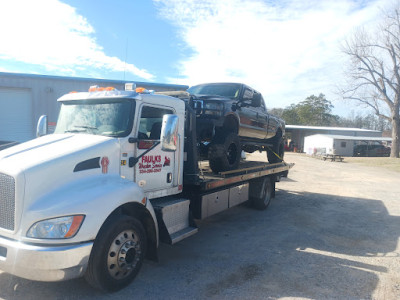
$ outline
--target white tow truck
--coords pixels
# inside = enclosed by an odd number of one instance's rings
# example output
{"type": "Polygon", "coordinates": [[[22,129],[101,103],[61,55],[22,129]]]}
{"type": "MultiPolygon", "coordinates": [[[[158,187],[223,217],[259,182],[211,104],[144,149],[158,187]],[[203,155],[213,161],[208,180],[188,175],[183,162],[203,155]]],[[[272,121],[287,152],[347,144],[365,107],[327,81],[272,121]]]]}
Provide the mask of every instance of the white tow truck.
{"type": "Polygon", "coordinates": [[[128,285],[139,271],[145,257],[157,261],[157,249],[160,241],[173,244],[198,232],[195,219],[202,219],[246,201],[251,202],[257,209],[265,209],[274,195],[276,180],[292,166],[283,162],[275,164],[248,161],[240,164],[239,169],[217,174],[211,172],[206,163],[197,160],[196,116],[192,100],[187,101],[163,95],[151,94],[128,83],[124,91],[108,88],[91,87],[89,92],[73,92],[58,99],[61,109],[54,134],[47,134],[47,116],[42,116],[38,123],[38,138],[22,144],[0,151],[0,270],[24,278],[40,281],[59,281],[84,276],[92,286],[107,291],[116,291],[128,285]]]}

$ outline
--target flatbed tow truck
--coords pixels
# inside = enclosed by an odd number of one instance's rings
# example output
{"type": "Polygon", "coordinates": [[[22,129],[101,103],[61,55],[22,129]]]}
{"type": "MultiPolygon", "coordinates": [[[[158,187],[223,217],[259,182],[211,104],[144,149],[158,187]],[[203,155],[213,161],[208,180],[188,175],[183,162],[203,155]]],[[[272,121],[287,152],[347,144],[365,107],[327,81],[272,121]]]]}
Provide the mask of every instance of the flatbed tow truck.
{"type": "Polygon", "coordinates": [[[127,83],[125,91],[119,91],[113,88],[92,87],[87,93],[71,93],[60,97],[61,108],[55,133],[47,135],[47,116],[39,118],[37,133],[40,138],[0,151],[0,270],[28,279],[42,281],[59,281],[84,276],[90,285],[105,291],[116,291],[128,285],[138,273],[145,258],[156,260],[159,241],[173,244],[198,232],[196,220],[200,220],[244,202],[248,202],[258,209],[266,209],[275,194],[275,183],[293,166],[284,162],[274,164],[252,161],[242,161],[237,169],[216,174],[211,171],[206,161],[199,161],[196,137],[196,116],[191,102],[163,95],[154,95],[127,83]]]}

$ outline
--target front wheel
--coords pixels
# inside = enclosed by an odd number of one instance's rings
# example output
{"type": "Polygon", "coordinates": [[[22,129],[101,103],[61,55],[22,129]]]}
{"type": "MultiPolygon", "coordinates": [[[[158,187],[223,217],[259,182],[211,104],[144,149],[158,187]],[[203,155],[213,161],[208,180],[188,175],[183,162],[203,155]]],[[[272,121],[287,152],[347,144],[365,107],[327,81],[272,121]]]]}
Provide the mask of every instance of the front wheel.
{"type": "Polygon", "coordinates": [[[137,219],[127,216],[116,215],[107,220],[101,229],[94,243],[85,277],[88,283],[94,287],[102,290],[111,292],[120,290],[132,282],[136,276],[140,269],[146,252],[146,236],[142,225],[137,219]]]}
{"type": "Polygon", "coordinates": [[[210,167],[213,172],[217,173],[223,171],[233,170],[238,168],[241,156],[241,147],[240,140],[236,133],[230,132],[232,133],[221,133],[215,137],[209,147],[208,155],[210,167]]]}

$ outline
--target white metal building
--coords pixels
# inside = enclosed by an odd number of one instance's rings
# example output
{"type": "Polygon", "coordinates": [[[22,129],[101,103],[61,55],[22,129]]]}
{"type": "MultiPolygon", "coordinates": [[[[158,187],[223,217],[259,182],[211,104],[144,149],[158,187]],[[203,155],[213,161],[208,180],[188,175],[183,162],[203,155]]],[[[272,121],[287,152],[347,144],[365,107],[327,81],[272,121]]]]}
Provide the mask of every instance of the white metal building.
{"type": "Polygon", "coordinates": [[[322,134],[315,134],[304,138],[304,152],[309,155],[322,154],[335,154],[345,156],[353,156],[353,151],[356,144],[362,142],[374,142],[391,141],[391,138],[380,137],[376,137],[358,136],[330,135],[322,134]]]}
{"type": "Polygon", "coordinates": [[[290,135],[292,141],[296,146],[296,147],[306,153],[307,149],[305,143],[305,137],[313,135],[336,135],[340,136],[361,137],[382,137],[382,133],[381,131],[362,129],[356,128],[334,127],[313,126],[295,125],[286,125],[286,133],[290,135]]]}
{"type": "MultiPolygon", "coordinates": [[[[80,78],[38,75],[28,74],[5,73],[0,72],[0,144],[10,141],[24,142],[35,137],[36,125],[38,118],[44,114],[48,115],[48,119],[50,127],[55,125],[59,111],[59,106],[56,100],[61,96],[72,91],[87,91],[91,85],[108,86],[112,86],[118,89],[124,89],[124,83],[133,81],[106,80],[102,79],[80,78]]],[[[186,90],[189,86],[180,85],[140,82],[134,82],[138,86],[157,91],[182,90],[186,90]]]]}

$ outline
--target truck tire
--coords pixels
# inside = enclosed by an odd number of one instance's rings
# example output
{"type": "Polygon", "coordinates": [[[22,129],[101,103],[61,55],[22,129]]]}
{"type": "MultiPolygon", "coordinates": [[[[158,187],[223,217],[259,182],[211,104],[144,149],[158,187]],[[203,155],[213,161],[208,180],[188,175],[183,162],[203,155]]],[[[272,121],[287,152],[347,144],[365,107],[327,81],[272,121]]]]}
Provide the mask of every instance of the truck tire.
{"type": "Polygon", "coordinates": [[[270,177],[266,176],[261,178],[255,179],[250,182],[250,200],[253,206],[254,207],[259,210],[265,210],[269,205],[271,201],[273,194],[273,184],[270,177]]]}
{"type": "Polygon", "coordinates": [[[116,215],[107,220],[100,230],[94,243],[85,276],[86,281],[95,288],[108,292],[118,291],[131,283],[136,276],[140,269],[145,255],[147,242],[145,232],[141,223],[136,219],[132,217],[122,215],[116,215]]]}
{"type": "Polygon", "coordinates": [[[282,136],[276,136],[273,140],[273,144],[272,148],[268,149],[267,150],[267,156],[269,163],[278,163],[283,161],[284,155],[284,140],[282,136]]]}
{"type": "Polygon", "coordinates": [[[210,168],[215,173],[237,169],[240,161],[241,155],[241,149],[240,140],[236,133],[230,132],[232,133],[221,133],[215,136],[212,142],[209,147],[208,155],[210,168]]]}

